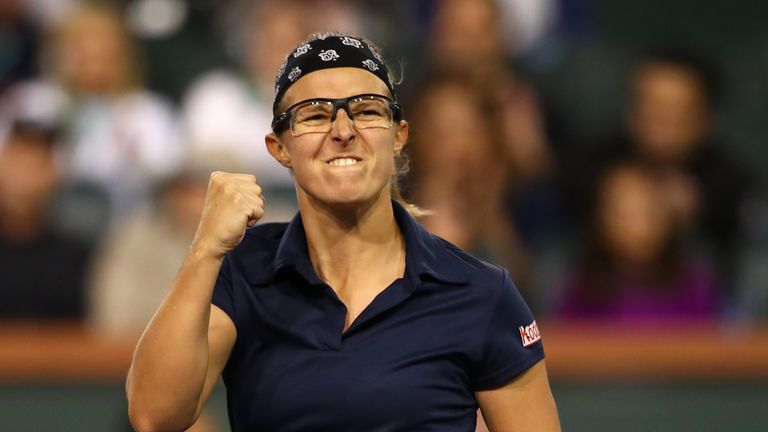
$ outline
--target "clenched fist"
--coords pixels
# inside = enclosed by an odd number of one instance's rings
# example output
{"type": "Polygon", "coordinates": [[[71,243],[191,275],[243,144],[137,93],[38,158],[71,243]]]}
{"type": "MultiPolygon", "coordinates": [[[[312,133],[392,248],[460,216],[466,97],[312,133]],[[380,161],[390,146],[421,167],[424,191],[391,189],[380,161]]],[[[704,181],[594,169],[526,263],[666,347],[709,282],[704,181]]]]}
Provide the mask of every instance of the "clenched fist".
{"type": "Polygon", "coordinates": [[[263,215],[264,198],[261,187],[257,184],[255,175],[239,174],[216,171],[211,174],[204,206],[193,244],[213,254],[221,259],[242,241],[246,228],[254,226],[263,215]]]}

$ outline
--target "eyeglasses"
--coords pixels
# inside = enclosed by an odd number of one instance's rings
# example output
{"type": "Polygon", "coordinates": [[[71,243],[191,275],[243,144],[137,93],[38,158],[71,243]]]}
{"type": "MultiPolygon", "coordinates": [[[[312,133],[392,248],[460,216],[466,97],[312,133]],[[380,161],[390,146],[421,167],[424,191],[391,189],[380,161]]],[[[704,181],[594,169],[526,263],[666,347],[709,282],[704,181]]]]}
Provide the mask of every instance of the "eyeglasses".
{"type": "Polygon", "coordinates": [[[301,101],[291,106],[272,120],[272,130],[277,133],[282,132],[288,125],[293,136],[298,136],[310,133],[326,133],[330,131],[338,113],[339,108],[343,108],[346,113],[353,123],[356,129],[383,128],[390,128],[395,120],[399,121],[402,115],[401,108],[394,100],[384,95],[372,94],[362,94],[339,99],[318,98],[301,101]]]}

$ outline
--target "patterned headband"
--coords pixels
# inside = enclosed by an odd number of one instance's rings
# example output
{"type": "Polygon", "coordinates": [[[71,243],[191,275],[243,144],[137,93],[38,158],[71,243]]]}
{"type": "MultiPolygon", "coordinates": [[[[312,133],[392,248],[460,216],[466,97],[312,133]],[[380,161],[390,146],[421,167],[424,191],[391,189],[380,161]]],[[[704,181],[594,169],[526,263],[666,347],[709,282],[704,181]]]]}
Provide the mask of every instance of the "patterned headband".
{"type": "Polygon", "coordinates": [[[388,71],[380,55],[368,44],[358,39],[347,36],[325,36],[301,45],[287,57],[277,74],[273,110],[273,115],[278,115],[278,106],[288,88],[301,77],[317,70],[342,67],[354,67],[363,69],[372,73],[381,79],[387,86],[396,100],[394,86],[389,76],[388,71]]]}

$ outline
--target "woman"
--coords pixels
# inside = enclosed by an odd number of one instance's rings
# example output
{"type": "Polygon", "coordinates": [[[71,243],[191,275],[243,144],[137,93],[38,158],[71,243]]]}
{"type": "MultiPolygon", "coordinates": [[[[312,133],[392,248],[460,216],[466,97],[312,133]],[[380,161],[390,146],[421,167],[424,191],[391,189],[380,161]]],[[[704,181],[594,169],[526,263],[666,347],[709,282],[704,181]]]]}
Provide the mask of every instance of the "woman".
{"type": "Polygon", "coordinates": [[[408,128],[394,99],[394,88],[378,50],[359,38],[320,34],[291,52],[277,78],[273,131],[266,138],[267,147],[278,162],[293,171],[301,213],[289,224],[267,224],[244,232],[262,217],[265,203],[254,175],[213,173],[198,232],[173,287],[138,344],[127,383],[130,416],[137,430],[181,430],[193,423],[221,373],[227,387],[232,430],[404,430],[474,431],[478,403],[492,430],[559,430],[557,415],[549,388],[536,323],[503,269],[480,262],[422,229],[396,199],[395,160],[407,140],[408,128]]]}
{"type": "Polygon", "coordinates": [[[609,167],[599,176],[590,230],[585,246],[583,261],[568,275],[562,289],[562,297],[556,307],[558,316],[565,320],[599,319],[622,325],[655,326],[684,321],[705,321],[717,318],[720,293],[719,283],[713,269],[699,257],[692,256],[682,243],[682,233],[675,220],[674,205],[657,172],[642,162],[626,160],[609,167]]]}
{"type": "Polygon", "coordinates": [[[433,76],[414,99],[409,111],[413,123],[408,151],[411,169],[407,178],[414,202],[430,210],[431,214],[420,221],[428,230],[478,257],[506,267],[522,292],[528,287],[526,275],[531,271],[527,254],[521,242],[510,213],[505,207],[505,196],[512,185],[512,174],[504,157],[506,153],[497,136],[498,123],[488,116],[488,102],[479,96],[479,92],[465,80],[437,75],[433,76]]]}

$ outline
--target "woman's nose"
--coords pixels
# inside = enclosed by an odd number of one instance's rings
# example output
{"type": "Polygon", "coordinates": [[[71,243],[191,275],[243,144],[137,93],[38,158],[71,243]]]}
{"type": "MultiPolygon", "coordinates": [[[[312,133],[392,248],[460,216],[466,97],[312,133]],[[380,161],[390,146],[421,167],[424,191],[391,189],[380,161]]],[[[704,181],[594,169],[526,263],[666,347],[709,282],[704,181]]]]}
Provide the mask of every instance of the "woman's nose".
{"type": "Polygon", "coordinates": [[[356,132],[353,121],[349,116],[344,108],[340,106],[335,117],[332,121],[331,132],[332,138],[338,140],[347,141],[353,137],[356,132]]]}

